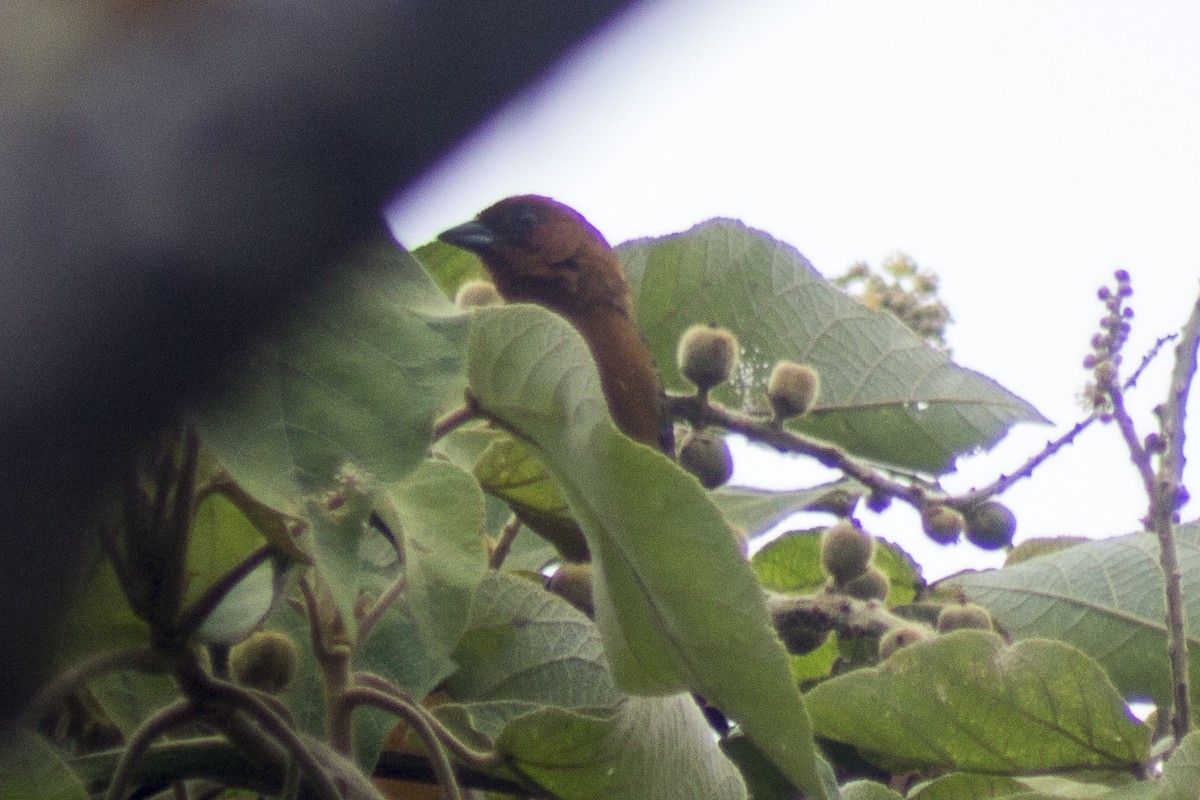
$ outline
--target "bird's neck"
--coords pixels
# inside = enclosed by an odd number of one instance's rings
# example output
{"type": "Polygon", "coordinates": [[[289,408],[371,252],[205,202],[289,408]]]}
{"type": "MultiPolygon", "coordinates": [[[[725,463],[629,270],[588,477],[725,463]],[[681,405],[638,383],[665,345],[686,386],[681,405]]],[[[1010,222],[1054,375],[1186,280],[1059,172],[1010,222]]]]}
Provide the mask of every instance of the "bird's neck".
{"type": "Polygon", "coordinates": [[[659,444],[660,394],[660,381],[651,355],[640,332],[626,311],[614,305],[602,305],[568,316],[587,342],[597,366],[602,387],[614,422],[630,437],[654,446],[659,444]]]}

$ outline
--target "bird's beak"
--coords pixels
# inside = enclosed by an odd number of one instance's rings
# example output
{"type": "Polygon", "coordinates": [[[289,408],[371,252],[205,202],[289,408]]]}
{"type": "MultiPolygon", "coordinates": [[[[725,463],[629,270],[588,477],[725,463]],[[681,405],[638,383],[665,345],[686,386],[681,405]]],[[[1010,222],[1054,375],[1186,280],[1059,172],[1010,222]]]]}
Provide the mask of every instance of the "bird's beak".
{"type": "Polygon", "coordinates": [[[498,240],[497,236],[494,232],[479,221],[473,220],[447,230],[438,235],[439,240],[475,253],[483,253],[491,249],[498,240]]]}

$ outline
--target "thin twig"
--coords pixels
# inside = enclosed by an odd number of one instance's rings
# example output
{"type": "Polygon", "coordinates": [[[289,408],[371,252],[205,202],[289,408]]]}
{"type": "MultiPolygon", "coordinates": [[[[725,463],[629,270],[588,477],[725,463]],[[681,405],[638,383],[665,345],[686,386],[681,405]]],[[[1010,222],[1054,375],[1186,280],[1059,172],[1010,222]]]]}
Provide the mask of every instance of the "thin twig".
{"type": "MultiPolygon", "coordinates": [[[[282,746],[299,767],[321,800],[340,800],[341,794],[332,779],[297,733],[267,705],[248,691],[229,683],[206,676],[206,683],[196,694],[203,697],[205,703],[220,703],[232,709],[244,712],[262,727],[263,731],[282,746]]],[[[235,724],[236,714],[224,720],[226,726],[235,724]]],[[[243,735],[253,733],[251,729],[238,731],[243,735]]]]}
{"type": "Polygon", "coordinates": [[[388,588],[362,616],[358,622],[356,641],[360,643],[366,641],[374,627],[386,611],[404,591],[407,586],[407,573],[401,573],[388,588]]]}
{"type": "Polygon", "coordinates": [[[670,418],[681,419],[698,428],[711,425],[744,435],[753,440],[784,452],[808,455],[827,467],[839,470],[865,486],[872,492],[902,499],[917,507],[925,504],[925,491],[921,488],[892,480],[876,469],[851,457],[838,447],[794,433],[780,427],[768,418],[747,415],[701,401],[697,396],[667,394],[664,400],[664,411],[670,418]]]}
{"type": "Polygon", "coordinates": [[[181,635],[186,637],[197,629],[237,583],[277,552],[271,545],[264,545],[253,552],[223,575],[206,590],[204,594],[189,606],[180,617],[177,629],[181,635]]]}
{"type": "Polygon", "coordinates": [[[1123,382],[1122,389],[1127,391],[1135,386],[1137,381],[1145,370],[1159,353],[1165,344],[1178,338],[1178,334],[1174,333],[1159,338],[1147,353],[1143,357],[1137,369],[1123,382]]]}
{"type": "Polygon", "coordinates": [[[478,408],[472,403],[468,403],[448,413],[435,422],[433,433],[433,441],[436,442],[456,428],[479,417],[478,408]]]}
{"type": "Polygon", "coordinates": [[[1004,492],[1019,480],[1030,477],[1033,471],[1051,456],[1070,443],[1100,417],[1093,415],[1076,424],[1056,440],[1048,441],[1043,449],[1024,463],[1016,471],[1000,475],[995,481],[979,489],[975,489],[949,501],[948,504],[961,508],[967,508],[981,501],[1004,492]]]}
{"type": "Polygon", "coordinates": [[[197,710],[190,700],[184,699],[176,702],[158,711],[145,720],[131,736],[114,770],[112,778],[105,796],[106,800],[121,800],[126,796],[134,768],[153,742],[171,729],[196,719],[199,715],[197,710]]]}
{"type": "Polygon", "coordinates": [[[1160,409],[1161,432],[1166,448],[1160,459],[1151,494],[1150,522],[1160,542],[1160,561],[1166,583],[1168,646],[1172,670],[1175,706],[1172,723],[1177,746],[1190,728],[1190,708],[1187,643],[1180,571],[1174,534],[1179,508],[1187,499],[1182,479],[1186,459],[1184,454],[1186,409],[1189,393],[1197,371],[1197,350],[1200,345],[1200,301],[1197,301],[1181,333],[1181,339],[1176,348],[1176,361],[1171,377],[1167,400],[1160,409]]]}
{"type": "MultiPolygon", "coordinates": [[[[162,585],[157,594],[155,609],[152,613],[151,626],[155,635],[174,634],[182,609],[186,572],[187,555],[194,512],[194,493],[199,465],[200,439],[197,430],[189,424],[184,431],[182,462],[174,482],[174,493],[168,519],[157,535],[169,537],[165,544],[165,560],[161,575],[162,585]]],[[[168,449],[165,459],[174,462],[174,447],[168,449]]],[[[167,487],[158,487],[165,493],[167,487]]]]}
{"type": "Polygon", "coordinates": [[[1149,455],[1137,433],[1134,423],[1125,404],[1123,390],[1118,387],[1114,387],[1106,391],[1112,406],[1112,415],[1124,439],[1130,454],[1130,458],[1141,478],[1148,497],[1153,497],[1154,489],[1154,474],[1149,455]]]}
{"type": "Polygon", "coordinates": [[[162,672],[166,671],[168,663],[159,652],[147,647],[142,647],[104,652],[91,657],[84,661],[61,672],[37,694],[25,713],[25,721],[35,724],[64,702],[69,693],[102,674],[125,669],[147,673],[162,672]]]}
{"type": "Polygon", "coordinates": [[[411,727],[422,740],[438,780],[439,786],[446,800],[466,800],[466,796],[455,774],[453,766],[434,725],[417,703],[371,687],[360,685],[349,689],[340,697],[348,715],[356,705],[366,705],[387,711],[399,717],[411,727]]]}
{"type": "Polygon", "coordinates": [[[354,676],[355,685],[375,689],[414,709],[414,713],[422,714],[430,720],[439,736],[440,741],[462,762],[474,769],[484,771],[494,769],[502,763],[502,757],[498,753],[475,750],[452,734],[416,700],[382,677],[366,672],[357,672],[354,676]]]}
{"type": "Polygon", "coordinates": [[[522,523],[517,516],[513,515],[505,524],[499,537],[489,554],[488,565],[490,569],[497,570],[502,566],[520,529],[522,523]]]}

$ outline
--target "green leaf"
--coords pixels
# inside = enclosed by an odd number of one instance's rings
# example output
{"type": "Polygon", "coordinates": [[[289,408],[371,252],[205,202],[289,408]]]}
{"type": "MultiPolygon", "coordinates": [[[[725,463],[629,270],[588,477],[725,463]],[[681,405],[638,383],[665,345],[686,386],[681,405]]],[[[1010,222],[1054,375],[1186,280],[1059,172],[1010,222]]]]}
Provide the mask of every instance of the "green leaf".
{"type": "MultiPolygon", "coordinates": [[[[790,531],[770,542],[753,555],[751,563],[765,589],[787,594],[810,594],[825,586],[827,577],[821,565],[820,542],[823,529],[805,531],[790,531]]],[[[890,588],[886,600],[889,605],[912,603],[922,582],[918,565],[907,553],[896,545],[877,538],[872,564],[889,576],[890,588]]]]}
{"type": "Polygon", "coordinates": [[[773,491],[743,488],[733,488],[723,487],[712,492],[712,498],[727,521],[743,529],[752,537],[765,531],[789,515],[805,510],[838,496],[845,498],[839,501],[852,505],[852,499],[861,496],[863,489],[856,481],[841,480],[808,489],[796,491],[773,491]]]}
{"type": "Polygon", "coordinates": [[[806,695],[815,730],[821,735],[853,745],[875,762],[897,768],[959,770],[1007,775],[1089,768],[1131,771],[1149,754],[1149,730],[1130,717],[1123,702],[1101,668],[1081,652],[1065,643],[1031,639],[1007,648],[996,634],[963,630],[905,647],[877,667],[858,670],[821,683],[806,695]]]}
{"type": "Polygon", "coordinates": [[[1164,766],[1162,778],[1162,790],[1161,800],[1193,800],[1196,795],[1196,787],[1200,785],[1200,732],[1194,731],[1186,735],[1164,766]]]}
{"type": "MultiPolygon", "coordinates": [[[[1015,638],[1051,638],[1067,641],[1090,655],[1105,668],[1120,691],[1128,698],[1151,697],[1159,705],[1169,705],[1172,695],[1165,632],[1165,585],[1158,559],[1159,547],[1156,535],[1143,533],[1084,543],[994,571],[960,575],[946,582],[989,609],[995,619],[1015,638]]],[[[1200,680],[1200,638],[1196,634],[1200,611],[1200,524],[1194,522],[1177,528],[1176,537],[1185,606],[1192,680],[1200,680]]]]}
{"type": "Polygon", "coordinates": [[[669,389],[688,389],[675,364],[675,350],[682,331],[696,323],[716,323],[735,331],[742,346],[742,366],[736,386],[723,386],[713,394],[722,404],[765,409],[765,385],[771,369],[780,358],[809,363],[821,374],[821,392],[816,411],[788,423],[788,428],[840,445],[854,454],[905,468],[941,474],[952,468],[956,456],[994,445],[1013,423],[1047,421],[1030,405],[982,375],[953,364],[945,354],[929,346],[890,314],[871,311],[824,280],[796,249],[733,220],[711,220],[681,234],[627,243],[617,248],[634,290],[637,318],[669,389]]]}
{"type": "Polygon", "coordinates": [[[309,501],[305,509],[311,533],[311,548],[315,568],[321,584],[328,592],[346,629],[353,634],[356,618],[355,609],[362,583],[360,552],[365,536],[376,534],[367,527],[371,509],[365,494],[348,497],[345,505],[333,512],[326,511],[315,501],[309,501]]]}
{"type": "Polygon", "coordinates": [[[474,474],[486,492],[505,501],[524,523],[554,545],[563,556],[571,560],[583,560],[587,556],[582,540],[582,534],[553,478],[546,470],[542,460],[526,446],[507,435],[497,439],[483,452],[474,468],[474,474]]]}
{"type": "Polygon", "coordinates": [[[484,514],[483,496],[476,481],[461,469],[445,462],[427,460],[405,480],[388,487],[389,509],[380,512],[382,518],[400,536],[404,547],[405,583],[403,602],[421,632],[427,654],[432,660],[448,659],[466,625],[475,590],[486,573],[487,554],[482,537],[484,514]]]}
{"type": "Polygon", "coordinates": [[[820,541],[823,529],[805,531],[788,531],[765,545],[752,556],[751,564],[763,587],[769,590],[787,594],[809,594],[823,588],[828,580],[821,564],[820,541]]]}
{"type": "Polygon", "coordinates": [[[198,642],[209,644],[234,644],[249,636],[267,616],[284,587],[286,579],[285,565],[278,559],[269,559],[257,566],[235,583],[196,629],[193,638],[198,642]]]}
{"type": "Polygon", "coordinates": [[[740,774],[718,751],[693,699],[685,693],[666,697],[631,697],[624,700],[617,713],[606,718],[553,708],[542,709],[520,717],[507,727],[497,743],[502,751],[517,754],[522,771],[563,800],[602,800],[615,797],[644,797],[656,800],[690,800],[694,798],[742,800],[748,796],[740,774]],[[629,748],[635,738],[639,747],[629,748]]]}
{"type": "Polygon", "coordinates": [[[469,251],[440,241],[433,241],[415,249],[412,254],[423,266],[446,296],[453,298],[459,286],[469,280],[476,279],[490,280],[478,257],[469,251]]]}
{"type": "MultiPolygon", "coordinates": [[[[218,581],[266,543],[258,527],[242,510],[223,494],[210,494],[196,508],[190,535],[186,570],[185,607],[192,604],[218,581]]],[[[208,617],[196,632],[198,640],[208,643],[235,643],[249,634],[268,613],[275,598],[277,583],[277,565],[268,560],[244,577],[208,617]]]]}
{"type": "Polygon", "coordinates": [[[349,280],[299,311],[275,335],[243,360],[218,394],[219,399],[197,413],[205,440],[234,479],[260,501],[290,514],[299,511],[302,495],[324,489],[347,462],[358,465],[383,482],[398,480],[419,463],[428,449],[434,419],[460,383],[465,322],[412,257],[390,245],[377,245],[363,252],[349,280]]]}
{"type": "Polygon", "coordinates": [[[1027,787],[1014,778],[1005,776],[983,775],[968,773],[952,773],[948,775],[938,777],[922,785],[911,794],[910,800],[999,800],[1029,793],[1027,787]]]}
{"type": "Polygon", "coordinates": [[[468,355],[468,384],[482,411],[535,448],[554,477],[586,536],[595,567],[594,596],[606,656],[618,686],[640,694],[667,693],[685,687],[697,691],[739,723],[799,786],[816,798],[825,796],[816,772],[814,747],[804,706],[788,672],[786,654],[772,628],[761,591],[728,526],[699,483],[666,456],[621,434],[609,418],[594,364],[582,338],[558,316],[536,307],[512,306],[473,313],[468,355]]]}
{"type": "Polygon", "coordinates": [[[89,795],[80,779],[63,759],[59,752],[42,737],[20,729],[7,730],[0,742],[0,797],[27,800],[88,800],[89,795]]]}
{"type": "Polygon", "coordinates": [[[745,798],[745,789],[736,770],[720,753],[705,720],[692,698],[685,694],[659,698],[628,698],[616,691],[607,668],[594,624],[562,599],[525,580],[492,572],[478,589],[468,629],[453,657],[462,666],[443,686],[459,705],[438,707],[435,713],[472,741],[480,734],[507,755],[519,773],[567,800],[587,800],[614,797],[652,797],[658,800],[703,798],[745,798]]]}
{"type": "MultiPolygon", "coordinates": [[[[593,623],[568,603],[527,580],[491,572],[478,588],[467,629],[452,656],[461,667],[443,684],[452,697],[460,701],[525,703],[587,709],[615,707],[621,700],[605,662],[602,645],[593,623]]],[[[498,730],[484,731],[494,736],[498,730]]]]}
{"type": "Polygon", "coordinates": [[[150,631],[146,622],[134,614],[123,591],[110,561],[99,553],[99,546],[89,541],[92,551],[86,559],[87,568],[74,593],[64,620],[58,655],[63,663],[70,664],[107,649],[144,647],[150,645],[150,631]]]}
{"type": "Polygon", "coordinates": [[[842,800],[903,800],[902,796],[895,791],[877,782],[866,780],[855,780],[841,787],[842,800]]]}

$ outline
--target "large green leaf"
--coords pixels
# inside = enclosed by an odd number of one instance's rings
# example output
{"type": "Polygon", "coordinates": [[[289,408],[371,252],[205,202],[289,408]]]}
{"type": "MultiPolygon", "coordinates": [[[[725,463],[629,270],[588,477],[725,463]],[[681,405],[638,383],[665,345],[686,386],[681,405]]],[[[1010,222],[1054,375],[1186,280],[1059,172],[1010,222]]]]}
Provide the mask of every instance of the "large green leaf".
{"type": "MultiPolygon", "coordinates": [[[[1172,695],[1166,647],[1165,616],[1165,585],[1158,559],[1159,547],[1156,535],[1142,533],[1084,543],[994,571],[959,575],[946,582],[988,608],[998,622],[1016,638],[1052,638],[1070,642],[1100,663],[1126,698],[1148,697],[1168,706],[1172,695]]],[[[1200,680],[1200,638],[1197,633],[1200,616],[1200,523],[1178,527],[1176,536],[1188,632],[1192,682],[1200,680]]]]}
{"type": "Polygon", "coordinates": [[[214,400],[198,414],[206,442],[241,486],[269,506],[295,513],[304,493],[325,488],[348,461],[386,482],[400,479],[425,456],[435,417],[461,379],[464,320],[411,256],[389,245],[378,245],[361,254],[351,278],[297,312],[276,334],[245,358],[214,400]]]}
{"type": "Polygon", "coordinates": [[[725,404],[765,408],[765,384],[773,364],[781,358],[805,362],[816,368],[821,375],[821,393],[816,412],[789,423],[789,428],[841,445],[853,453],[901,467],[936,473],[951,469],[956,456],[993,445],[1013,423],[1046,421],[1034,408],[984,376],[953,364],[945,354],[927,345],[890,314],[872,311],[826,282],[796,249],[733,220],[712,220],[681,234],[631,242],[617,248],[634,290],[637,318],[669,389],[688,388],[675,365],[675,350],[682,331],[696,323],[717,323],[736,332],[742,347],[742,367],[736,384],[716,390],[714,397],[725,404]]]}
{"type": "Polygon", "coordinates": [[[1130,717],[1123,701],[1101,668],[1083,653],[1065,643],[1047,640],[1027,640],[1010,647],[992,632],[956,631],[903,649],[877,667],[861,669],[821,683],[806,695],[815,730],[822,736],[852,744],[874,761],[894,768],[958,770],[1007,775],[1092,768],[1122,772],[1136,768],[1149,754],[1149,729],[1130,717]]]}
{"type": "Polygon", "coordinates": [[[760,587],[723,518],[697,480],[660,452],[626,438],[610,420],[594,366],[583,339],[557,315],[535,307],[516,306],[474,313],[468,351],[468,383],[482,411],[534,447],[559,485],[571,511],[584,530],[594,560],[596,617],[617,686],[641,694],[663,694],[686,687],[698,692],[737,721],[790,778],[814,797],[823,797],[808,720],[799,694],[788,673],[787,656],[772,627],[760,587]]]}
{"type": "Polygon", "coordinates": [[[21,729],[6,730],[0,741],[0,797],[27,800],[88,800],[89,795],[79,777],[66,763],[59,752],[42,737],[21,729]]]}
{"type": "Polygon", "coordinates": [[[469,736],[481,735],[504,753],[519,772],[566,800],[598,800],[613,797],[642,797],[657,800],[690,800],[697,797],[735,800],[747,796],[738,771],[721,754],[698,707],[688,694],[649,698],[622,696],[614,687],[595,626],[569,604],[528,581],[492,573],[479,588],[467,632],[454,656],[462,668],[443,684],[457,705],[438,708],[439,716],[469,736]]]}

